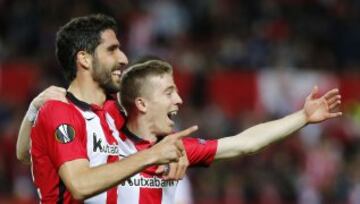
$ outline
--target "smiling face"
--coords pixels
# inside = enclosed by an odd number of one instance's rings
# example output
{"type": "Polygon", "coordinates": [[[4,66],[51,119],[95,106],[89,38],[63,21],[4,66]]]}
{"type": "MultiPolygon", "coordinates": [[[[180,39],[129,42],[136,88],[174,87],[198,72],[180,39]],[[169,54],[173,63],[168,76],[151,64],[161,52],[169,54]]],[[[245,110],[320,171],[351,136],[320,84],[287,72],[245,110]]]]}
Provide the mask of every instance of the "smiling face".
{"type": "Polygon", "coordinates": [[[151,131],[156,135],[163,136],[161,135],[166,135],[172,132],[175,124],[173,120],[179,110],[179,105],[182,105],[182,100],[178,93],[177,88],[174,82],[173,78],[172,73],[165,73],[165,74],[154,76],[148,76],[144,81],[140,92],[141,96],[138,98],[142,98],[146,108],[144,115],[147,119],[150,124],[151,131]]]}
{"type": "Polygon", "coordinates": [[[120,44],[118,40],[114,31],[109,28],[101,33],[101,43],[97,47],[93,55],[92,62],[92,76],[95,81],[99,83],[100,87],[104,89],[106,93],[110,94],[118,92],[120,88],[120,79],[122,72],[125,68],[128,63],[128,60],[126,56],[120,49],[120,44]]]}
{"type": "Polygon", "coordinates": [[[182,100],[179,95],[173,78],[173,70],[171,65],[165,61],[159,60],[149,60],[142,63],[137,63],[129,67],[122,75],[119,97],[121,105],[123,106],[127,113],[127,125],[137,127],[141,126],[142,131],[138,131],[139,134],[146,135],[151,137],[167,135],[172,132],[174,125],[173,119],[179,110],[179,105],[182,105],[182,100]]]}

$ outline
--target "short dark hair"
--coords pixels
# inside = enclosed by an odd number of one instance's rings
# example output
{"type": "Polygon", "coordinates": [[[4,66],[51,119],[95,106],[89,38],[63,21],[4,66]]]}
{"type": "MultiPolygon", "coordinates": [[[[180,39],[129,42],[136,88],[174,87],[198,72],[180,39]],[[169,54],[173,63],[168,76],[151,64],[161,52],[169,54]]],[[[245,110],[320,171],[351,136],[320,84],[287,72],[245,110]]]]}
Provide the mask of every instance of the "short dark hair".
{"type": "Polygon", "coordinates": [[[171,65],[165,61],[159,60],[149,60],[142,63],[136,63],[131,66],[123,73],[121,81],[120,90],[120,102],[124,109],[129,113],[132,109],[134,105],[135,99],[141,95],[142,88],[144,85],[144,81],[150,76],[161,76],[165,74],[173,74],[173,69],[171,65]]]}
{"type": "Polygon", "coordinates": [[[101,14],[93,14],[91,15],[74,18],[67,23],[58,30],[56,37],[56,55],[59,62],[61,66],[66,79],[70,82],[76,77],[76,63],[75,59],[76,55],[79,51],[87,51],[90,55],[94,53],[96,48],[100,43],[101,37],[101,33],[107,29],[111,29],[115,32],[117,31],[117,27],[115,20],[111,17],[101,14]]]}

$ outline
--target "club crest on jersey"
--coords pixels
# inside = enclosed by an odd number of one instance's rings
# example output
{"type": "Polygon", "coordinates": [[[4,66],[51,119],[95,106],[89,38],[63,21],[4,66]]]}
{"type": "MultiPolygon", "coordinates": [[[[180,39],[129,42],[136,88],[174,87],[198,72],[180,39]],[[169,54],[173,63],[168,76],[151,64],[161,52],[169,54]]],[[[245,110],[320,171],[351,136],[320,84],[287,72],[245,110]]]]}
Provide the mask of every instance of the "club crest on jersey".
{"type": "Polygon", "coordinates": [[[55,132],[55,137],[58,142],[65,144],[70,142],[74,140],[75,136],[75,132],[74,128],[67,124],[62,124],[58,126],[55,132]]]}

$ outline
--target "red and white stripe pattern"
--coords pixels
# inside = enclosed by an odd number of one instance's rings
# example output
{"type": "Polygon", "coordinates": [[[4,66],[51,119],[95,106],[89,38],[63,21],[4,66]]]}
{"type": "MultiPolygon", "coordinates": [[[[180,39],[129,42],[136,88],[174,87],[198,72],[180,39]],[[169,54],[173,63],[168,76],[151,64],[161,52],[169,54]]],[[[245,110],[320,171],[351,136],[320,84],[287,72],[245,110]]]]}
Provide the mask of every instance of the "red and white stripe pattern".
{"type": "MultiPolygon", "coordinates": [[[[79,108],[79,110],[85,119],[87,132],[87,152],[91,167],[93,167],[112,162],[131,155],[145,148],[150,147],[150,143],[146,144],[143,142],[137,143],[126,137],[120,137],[120,133],[116,127],[114,118],[107,112],[103,110],[93,111],[90,110],[84,111],[79,108]]],[[[136,204],[147,203],[165,203],[170,204],[174,202],[174,198],[177,181],[165,181],[160,177],[155,175],[156,168],[152,167],[140,173],[136,174],[119,185],[119,186],[85,200],[85,203],[103,204],[116,203],[136,204]]]]}

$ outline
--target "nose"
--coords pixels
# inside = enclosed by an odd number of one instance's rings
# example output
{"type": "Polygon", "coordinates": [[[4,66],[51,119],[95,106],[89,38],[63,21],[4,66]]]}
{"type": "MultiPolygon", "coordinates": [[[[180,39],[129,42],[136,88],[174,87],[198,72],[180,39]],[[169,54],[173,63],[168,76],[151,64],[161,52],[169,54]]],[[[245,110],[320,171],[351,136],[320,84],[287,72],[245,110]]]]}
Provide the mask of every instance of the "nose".
{"type": "Polygon", "coordinates": [[[124,52],[123,53],[120,49],[119,51],[118,58],[118,63],[123,66],[128,64],[128,59],[124,52]]]}
{"type": "Polygon", "coordinates": [[[176,105],[180,105],[184,103],[183,102],[182,99],[178,93],[177,91],[175,94],[175,103],[176,105]]]}

